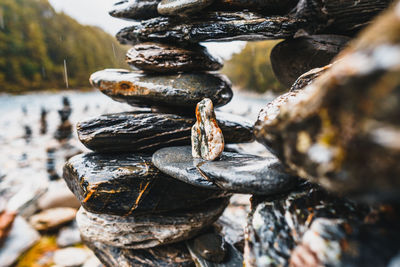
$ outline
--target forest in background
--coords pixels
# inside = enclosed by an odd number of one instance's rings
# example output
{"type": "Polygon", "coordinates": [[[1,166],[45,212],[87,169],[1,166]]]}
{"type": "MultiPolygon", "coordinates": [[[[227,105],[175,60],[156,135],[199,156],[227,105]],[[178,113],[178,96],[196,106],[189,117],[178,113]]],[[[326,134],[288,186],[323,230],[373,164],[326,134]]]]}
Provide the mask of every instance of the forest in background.
{"type": "Polygon", "coordinates": [[[121,46],[113,37],[97,27],[89,26],[84,26],[65,14],[56,12],[47,0],[0,0],[0,92],[18,93],[28,91],[51,89],[66,89],[64,62],[66,62],[69,88],[80,88],[89,87],[88,77],[94,72],[102,68],[126,67],[124,61],[126,48],[121,46]]]}
{"type": "Polygon", "coordinates": [[[273,72],[270,60],[270,55],[272,48],[281,41],[264,41],[260,42],[248,42],[243,50],[239,54],[234,54],[230,60],[226,61],[222,72],[228,76],[234,85],[244,90],[251,91],[258,93],[264,93],[268,91],[278,92],[282,92],[289,89],[280,84],[280,83],[276,78],[273,72]]]}

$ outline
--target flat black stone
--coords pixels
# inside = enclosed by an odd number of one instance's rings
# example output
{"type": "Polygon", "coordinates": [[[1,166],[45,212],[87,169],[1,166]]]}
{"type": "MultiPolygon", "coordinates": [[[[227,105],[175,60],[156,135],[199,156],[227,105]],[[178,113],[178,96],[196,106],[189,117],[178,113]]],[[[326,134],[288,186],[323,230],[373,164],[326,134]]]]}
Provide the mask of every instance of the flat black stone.
{"type": "Polygon", "coordinates": [[[135,267],[139,266],[144,267],[195,267],[195,264],[184,243],[179,243],[147,249],[135,250],[116,247],[107,245],[100,242],[91,242],[87,240],[83,240],[86,246],[88,246],[95,254],[102,263],[107,267],[114,267],[118,266],[131,267],[135,267]]]}
{"type": "Polygon", "coordinates": [[[147,107],[156,106],[187,109],[194,111],[198,102],[205,98],[210,98],[213,102],[215,107],[222,106],[228,103],[231,99],[233,95],[230,81],[223,75],[207,73],[200,73],[164,75],[146,74],[124,70],[114,69],[107,69],[93,74],[90,79],[93,86],[97,88],[106,95],[117,101],[127,103],[136,106],[147,107]]]}
{"type": "Polygon", "coordinates": [[[293,176],[286,174],[282,165],[276,158],[266,158],[250,155],[228,152],[223,152],[220,158],[214,161],[208,161],[201,159],[192,157],[192,151],[190,146],[184,147],[170,147],[161,149],[153,154],[153,162],[155,166],[165,173],[182,181],[198,186],[209,188],[219,188],[229,192],[249,194],[268,195],[288,190],[295,185],[297,178],[293,176]]]}
{"type": "Polygon", "coordinates": [[[110,155],[104,154],[90,153],[78,155],[70,159],[64,166],[64,178],[67,184],[86,210],[95,213],[101,213],[117,215],[140,214],[157,213],[192,207],[200,204],[209,199],[220,197],[226,194],[220,190],[209,190],[196,187],[179,181],[162,173],[152,165],[150,157],[140,156],[129,154],[110,155]]]}
{"type": "Polygon", "coordinates": [[[276,16],[270,17],[264,17],[255,13],[247,12],[201,12],[201,15],[192,15],[187,19],[171,17],[159,17],[141,22],[136,25],[122,29],[117,35],[117,39],[123,44],[136,44],[150,41],[168,43],[195,43],[209,41],[225,41],[242,40],[247,41],[256,40],[279,39],[285,39],[294,36],[296,32],[304,26],[306,20],[287,17],[276,16]]]}
{"type": "Polygon", "coordinates": [[[274,47],[271,52],[271,64],[276,77],[285,86],[290,87],[297,79],[301,75],[315,68],[319,68],[328,65],[331,61],[345,46],[350,39],[349,37],[337,35],[312,35],[283,41],[274,47]]]}
{"type": "Polygon", "coordinates": [[[126,58],[127,62],[131,67],[150,72],[162,73],[181,72],[212,71],[220,70],[223,66],[222,61],[210,55],[205,47],[198,45],[192,45],[189,47],[184,47],[164,44],[156,43],[142,43],[136,45],[128,51],[126,58]]]}
{"type": "Polygon", "coordinates": [[[218,10],[225,11],[229,10],[236,11],[240,11],[247,10],[256,12],[265,15],[269,15],[286,14],[294,7],[295,7],[299,0],[215,0],[213,4],[208,9],[214,10],[218,10]]]}
{"type": "MultiPolygon", "coordinates": [[[[79,139],[86,147],[95,151],[105,153],[116,152],[120,153],[125,152],[153,152],[163,147],[191,145],[191,129],[197,120],[193,117],[190,117],[172,114],[144,112],[130,112],[126,113],[109,114],[78,123],[77,128],[79,139]]],[[[226,143],[243,143],[253,141],[252,124],[243,117],[221,112],[216,112],[219,126],[222,130],[226,143]]]]}
{"type": "Polygon", "coordinates": [[[219,263],[223,262],[226,256],[227,252],[227,245],[223,237],[216,233],[206,233],[198,236],[194,238],[193,243],[193,250],[203,258],[207,260],[212,262],[219,263]]]}
{"type": "Polygon", "coordinates": [[[110,15],[114,17],[120,18],[137,20],[148,19],[158,16],[157,7],[161,0],[125,0],[117,2],[109,12],[110,15]]]}

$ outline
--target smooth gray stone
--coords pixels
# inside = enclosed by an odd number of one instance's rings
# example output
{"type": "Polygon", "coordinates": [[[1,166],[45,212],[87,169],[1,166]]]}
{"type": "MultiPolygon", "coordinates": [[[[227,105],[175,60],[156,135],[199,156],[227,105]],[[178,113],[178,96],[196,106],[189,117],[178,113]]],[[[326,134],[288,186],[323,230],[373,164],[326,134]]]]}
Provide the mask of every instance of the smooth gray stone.
{"type": "Polygon", "coordinates": [[[293,187],[297,181],[296,177],[285,173],[283,166],[276,158],[272,156],[267,158],[250,155],[228,152],[224,152],[218,160],[212,161],[208,161],[192,157],[191,151],[191,147],[170,147],[161,149],[154,153],[152,159],[155,166],[163,172],[173,177],[188,183],[199,186],[213,188],[220,188],[229,192],[238,193],[247,193],[261,195],[268,195],[286,191],[293,187]]]}
{"type": "Polygon", "coordinates": [[[243,267],[243,255],[230,244],[227,242],[225,242],[227,251],[226,250],[226,255],[223,261],[219,263],[213,262],[210,261],[206,259],[199,253],[195,247],[195,240],[189,240],[191,241],[187,241],[187,247],[194,260],[197,264],[198,267],[243,267]]]}
{"type": "Polygon", "coordinates": [[[162,0],[158,5],[157,9],[159,14],[166,15],[185,15],[189,13],[193,13],[201,11],[201,10],[210,5],[215,1],[213,0],[162,0]]]}
{"type": "Polygon", "coordinates": [[[222,106],[228,103],[231,99],[233,95],[229,79],[224,75],[209,73],[189,73],[162,75],[150,74],[145,74],[141,72],[135,72],[119,69],[106,69],[95,73],[91,75],[90,80],[91,84],[103,93],[116,101],[127,103],[134,106],[149,107],[160,107],[179,108],[193,112],[198,102],[205,98],[210,98],[216,107],[222,106]]]}
{"type": "Polygon", "coordinates": [[[224,261],[227,254],[227,245],[223,237],[216,233],[205,233],[194,238],[193,243],[193,248],[195,253],[200,255],[203,258],[209,261],[216,263],[220,263],[224,261]]]}
{"type": "Polygon", "coordinates": [[[0,249],[0,267],[7,267],[12,266],[21,254],[23,253],[36,243],[40,238],[39,233],[34,229],[21,217],[17,216],[14,222],[11,230],[3,245],[0,249]]]}
{"type": "Polygon", "coordinates": [[[82,208],[78,212],[76,220],[83,239],[93,242],[100,242],[112,246],[130,249],[143,249],[177,242],[189,239],[216,221],[223,212],[229,201],[229,197],[220,199],[210,200],[199,206],[191,209],[159,214],[121,216],[89,213],[82,208]]]}
{"type": "Polygon", "coordinates": [[[124,0],[115,4],[109,12],[110,15],[114,17],[126,19],[132,19],[136,20],[149,19],[158,16],[157,7],[161,0],[124,0]]]}
{"type": "Polygon", "coordinates": [[[59,247],[66,247],[74,245],[81,243],[81,239],[79,230],[75,222],[73,222],[72,225],[64,227],[60,230],[56,240],[59,247]]]}

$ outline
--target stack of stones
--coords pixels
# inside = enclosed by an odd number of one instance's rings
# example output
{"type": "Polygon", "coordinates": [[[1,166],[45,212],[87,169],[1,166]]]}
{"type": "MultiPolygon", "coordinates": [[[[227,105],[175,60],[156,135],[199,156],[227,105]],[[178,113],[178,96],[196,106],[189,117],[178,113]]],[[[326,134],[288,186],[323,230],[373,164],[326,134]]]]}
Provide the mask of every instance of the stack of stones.
{"type": "MultiPolygon", "coordinates": [[[[326,191],[334,185],[352,181],[349,188],[360,186],[359,180],[348,178],[365,175],[372,181],[374,172],[366,173],[357,168],[338,168],[346,156],[350,165],[355,161],[360,166],[363,161],[354,154],[344,154],[353,147],[340,147],[335,141],[349,142],[346,138],[360,130],[351,128],[351,122],[368,115],[368,101],[364,100],[362,116],[329,118],[335,111],[337,97],[315,93],[316,88],[340,89],[345,97],[354,100],[356,94],[346,93],[346,89],[356,86],[363,89],[363,80],[384,84],[381,70],[394,69],[399,51],[391,46],[392,60],[378,61],[384,50],[372,54],[365,50],[365,59],[375,60],[375,69],[365,67],[356,73],[348,68],[349,79],[338,82],[346,69],[339,63],[337,68],[328,65],[350,39],[378,13],[387,7],[390,1],[354,0],[343,1],[325,0],[276,1],[272,0],[125,0],[116,4],[110,15],[136,21],[132,26],[122,29],[117,35],[119,42],[134,46],[127,54],[127,61],[134,71],[108,69],[94,73],[91,78],[92,85],[113,99],[136,107],[133,112],[104,115],[79,123],[77,129],[81,142],[95,152],[72,157],[64,166],[64,179],[82,204],[77,220],[83,239],[106,266],[194,266],[241,266],[243,259],[247,266],[386,266],[399,251],[398,206],[374,202],[372,206],[344,198],[326,191]],[[231,84],[225,77],[214,72],[222,67],[221,62],[210,55],[198,42],[241,40],[253,41],[267,39],[286,39],[274,48],[271,59],[277,78],[291,88],[290,92],[276,99],[261,112],[254,129],[258,141],[264,144],[274,155],[264,157],[224,151],[215,161],[192,157],[191,128],[196,123],[195,110],[197,103],[208,97],[216,108],[227,104],[232,97],[231,84]],[[210,227],[222,214],[232,193],[252,194],[252,210],[249,215],[245,242],[244,257],[210,227]],[[344,124],[340,140],[335,124],[344,124]],[[326,146],[330,141],[337,145],[328,151],[326,146]],[[310,102],[306,108],[302,108],[304,98],[310,102]],[[334,68],[331,80],[325,78],[334,68]],[[309,92],[308,98],[298,92],[309,92]]],[[[253,127],[242,118],[215,112],[226,143],[240,143],[253,141],[253,127]]],[[[384,175],[399,174],[392,161],[378,161],[381,150],[375,149],[379,175],[390,166],[395,170],[384,175]]],[[[378,192],[390,193],[388,200],[397,199],[397,188],[390,188],[388,178],[378,192]]],[[[394,107],[383,110],[375,117],[399,110],[394,107]]],[[[380,36],[391,45],[400,39],[380,36]]],[[[371,92],[371,97],[384,97],[390,93],[371,92]]],[[[196,111],[198,126],[206,117],[196,111]]],[[[194,142],[203,149],[211,149],[208,143],[194,142]]],[[[346,101],[343,110],[353,111],[346,101]]],[[[361,129],[375,126],[371,121],[361,129]]],[[[391,23],[382,23],[381,31],[391,23]]],[[[398,33],[398,27],[393,26],[392,33],[398,33]]],[[[399,72],[391,71],[393,78],[399,72]]],[[[359,139],[361,147],[365,140],[359,139]]]]}

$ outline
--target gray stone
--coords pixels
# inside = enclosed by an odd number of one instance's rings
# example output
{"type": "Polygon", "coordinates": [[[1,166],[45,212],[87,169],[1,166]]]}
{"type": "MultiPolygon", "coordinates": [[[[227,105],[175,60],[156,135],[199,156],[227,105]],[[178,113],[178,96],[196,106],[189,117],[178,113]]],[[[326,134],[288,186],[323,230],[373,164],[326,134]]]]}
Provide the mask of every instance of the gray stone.
{"type": "Polygon", "coordinates": [[[192,157],[190,147],[171,147],[161,149],[153,154],[153,162],[155,166],[165,173],[175,178],[194,185],[210,188],[219,188],[229,192],[268,195],[286,191],[293,187],[297,180],[295,176],[287,174],[281,163],[273,156],[266,158],[250,155],[228,152],[223,152],[219,160],[215,161],[207,161],[192,157]]]}
{"type": "Polygon", "coordinates": [[[158,5],[157,9],[160,14],[165,15],[173,15],[178,16],[185,15],[189,13],[193,13],[201,11],[201,10],[210,5],[215,1],[213,0],[162,0],[158,5]]]}
{"type": "Polygon", "coordinates": [[[161,0],[124,0],[116,3],[109,12],[111,16],[119,18],[139,20],[152,18],[158,15],[157,8],[158,5],[161,0]]]}
{"type": "Polygon", "coordinates": [[[63,180],[58,181],[50,182],[48,190],[43,196],[39,198],[38,203],[38,207],[42,210],[51,209],[49,208],[68,207],[78,209],[81,205],[75,196],[70,190],[63,180]]]}
{"type": "Polygon", "coordinates": [[[196,234],[202,229],[212,224],[222,213],[229,201],[225,198],[208,201],[198,207],[188,210],[175,211],[163,214],[155,214],[136,216],[129,216],[101,215],[90,213],[81,208],[77,215],[77,222],[83,238],[92,242],[101,242],[108,245],[117,247],[133,249],[143,249],[177,242],[188,239],[196,234]]]}
{"type": "Polygon", "coordinates": [[[41,212],[30,217],[29,221],[32,226],[36,229],[40,231],[52,230],[57,228],[67,223],[72,221],[75,217],[77,210],[73,208],[54,208],[52,209],[45,210],[41,212]]]}
{"type": "Polygon", "coordinates": [[[91,253],[91,252],[86,249],[78,248],[66,248],[64,249],[56,250],[53,256],[53,260],[56,265],[66,267],[78,267],[84,264],[85,262],[89,257],[91,253]]]}
{"type": "Polygon", "coordinates": [[[81,239],[79,230],[75,222],[70,226],[68,226],[61,228],[57,237],[57,245],[60,247],[66,247],[81,243],[81,239]]]}

